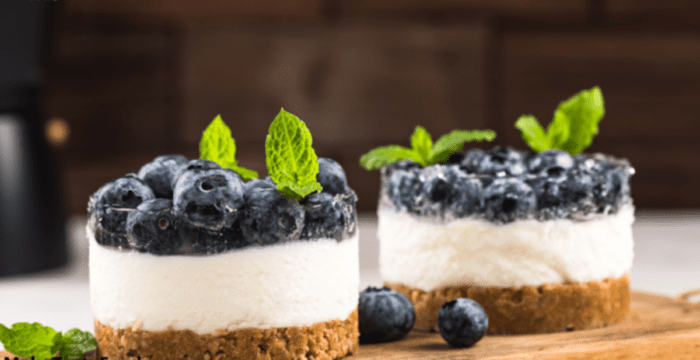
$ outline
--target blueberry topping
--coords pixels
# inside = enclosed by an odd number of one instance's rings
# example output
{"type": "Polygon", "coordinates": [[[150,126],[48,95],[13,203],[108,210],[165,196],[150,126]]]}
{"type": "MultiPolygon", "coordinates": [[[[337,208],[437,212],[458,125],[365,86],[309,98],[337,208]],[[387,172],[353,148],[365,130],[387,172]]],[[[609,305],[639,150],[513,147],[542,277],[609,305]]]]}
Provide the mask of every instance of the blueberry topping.
{"type": "Polygon", "coordinates": [[[301,237],[305,239],[330,238],[341,240],[346,231],[346,227],[352,220],[352,214],[349,213],[349,209],[343,201],[328,193],[323,192],[321,193],[313,193],[307,196],[304,201],[305,215],[305,219],[304,226],[301,237]]]}
{"type": "Polygon", "coordinates": [[[523,174],[526,170],[526,166],[522,154],[516,150],[509,147],[496,146],[482,157],[479,162],[477,168],[477,172],[484,174],[491,174],[499,176],[513,175],[516,176],[523,174]]]}
{"type": "Polygon", "coordinates": [[[426,214],[435,214],[444,215],[444,211],[450,211],[454,213],[458,216],[466,216],[476,212],[482,207],[482,187],[480,181],[470,177],[456,165],[450,165],[448,166],[434,166],[424,169],[423,173],[425,180],[423,188],[426,201],[426,205],[421,213],[426,214]]]}
{"type": "Polygon", "coordinates": [[[492,221],[507,223],[520,218],[526,218],[529,213],[537,207],[537,198],[535,193],[531,187],[521,180],[516,178],[500,178],[495,180],[484,191],[484,205],[486,218],[492,221]]]}
{"type": "Polygon", "coordinates": [[[305,212],[304,207],[297,202],[289,199],[276,189],[270,188],[258,187],[245,192],[246,209],[241,222],[241,228],[244,236],[252,243],[264,245],[299,239],[304,225],[305,212]]]}
{"type": "Polygon", "coordinates": [[[247,192],[253,189],[254,188],[268,188],[272,189],[276,188],[276,185],[270,177],[267,177],[263,179],[254,179],[249,181],[244,184],[244,191],[247,192]]]}
{"type": "Polygon", "coordinates": [[[187,162],[187,158],[181,155],[166,155],[157,157],[151,162],[144,165],[138,172],[138,177],[151,187],[156,197],[172,199],[173,193],[172,184],[173,180],[183,165],[187,162]]]}
{"type": "Polygon", "coordinates": [[[175,186],[173,200],[175,213],[180,216],[185,225],[205,229],[212,232],[221,230],[232,226],[239,216],[239,210],[244,205],[243,190],[243,184],[241,180],[226,169],[207,169],[205,170],[187,170],[180,173],[175,186]]]}
{"type": "Polygon", "coordinates": [[[172,201],[167,199],[156,199],[143,202],[133,211],[128,214],[126,225],[128,241],[132,248],[136,249],[142,252],[147,252],[160,255],[177,253],[180,248],[182,243],[178,234],[178,219],[174,214],[172,210],[172,201]]]}
{"type": "Polygon", "coordinates": [[[361,292],[358,306],[360,339],[360,343],[375,343],[388,342],[398,340],[406,336],[413,326],[415,322],[415,308],[409,299],[404,295],[395,291],[385,287],[381,288],[369,287],[361,292]]]}
{"type": "Polygon", "coordinates": [[[181,175],[186,172],[196,171],[217,169],[221,169],[221,166],[217,162],[207,160],[195,159],[182,164],[180,168],[173,178],[172,183],[173,190],[175,188],[175,184],[178,180],[181,175]]]}
{"type": "Polygon", "coordinates": [[[461,298],[445,303],[440,309],[438,315],[438,325],[440,333],[445,340],[452,346],[460,348],[472,346],[482,338],[488,329],[489,322],[488,317],[483,308],[479,303],[467,298],[461,298]]]}
{"type": "Polygon", "coordinates": [[[326,158],[318,158],[319,172],[317,175],[317,180],[323,188],[323,192],[333,195],[345,193],[348,191],[347,179],[343,169],[336,161],[326,158]]]}
{"type": "Polygon", "coordinates": [[[405,211],[418,212],[419,207],[424,203],[423,190],[423,182],[421,178],[421,173],[420,169],[412,169],[408,170],[396,170],[390,173],[387,183],[388,188],[387,194],[389,198],[395,205],[399,211],[405,211]]]}
{"type": "Polygon", "coordinates": [[[224,252],[228,250],[241,248],[250,245],[250,240],[243,236],[240,224],[240,218],[229,227],[225,227],[218,231],[211,231],[205,228],[196,227],[188,224],[181,224],[179,231],[179,235],[183,243],[183,248],[182,253],[192,253],[209,255],[224,252]]]}
{"type": "Polygon", "coordinates": [[[478,172],[480,165],[486,154],[483,150],[479,149],[473,149],[467,152],[466,152],[463,158],[460,163],[461,168],[468,173],[474,173],[478,172]]]}
{"type": "Polygon", "coordinates": [[[111,246],[128,247],[126,235],[126,222],[128,213],[134,209],[144,201],[153,200],[155,196],[152,190],[140,179],[133,174],[130,174],[114,180],[104,185],[95,193],[90,198],[88,211],[91,213],[91,220],[95,230],[96,240],[99,244],[111,246]]]}

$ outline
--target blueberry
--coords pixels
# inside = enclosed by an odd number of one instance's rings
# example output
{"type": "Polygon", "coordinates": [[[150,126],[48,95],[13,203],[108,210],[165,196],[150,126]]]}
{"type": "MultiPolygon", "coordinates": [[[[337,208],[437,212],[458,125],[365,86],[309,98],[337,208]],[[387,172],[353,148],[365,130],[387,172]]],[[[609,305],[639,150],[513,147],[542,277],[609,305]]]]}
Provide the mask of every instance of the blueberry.
{"type": "Polygon", "coordinates": [[[603,212],[610,211],[616,211],[626,198],[630,197],[630,174],[627,168],[617,166],[605,163],[601,167],[601,169],[596,178],[598,182],[593,188],[594,198],[600,207],[599,211],[603,212]]]}
{"type": "Polygon", "coordinates": [[[172,201],[167,199],[156,199],[143,202],[133,211],[128,214],[126,225],[128,241],[132,248],[136,249],[142,252],[147,252],[159,255],[170,254],[174,254],[178,252],[182,244],[178,231],[178,219],[172,211],[172,201]]]}
{"type": "Polygon", "coordinates": [[[555,178],[566,178],[567,171],[573,167],[575,163],[574,159],[567,153],[563,151],[553,150],[549,150],[532,156],[528,162],[528,166],[531,173],[537,175],[538,177],[555,178]]]}
{"type": "Polygon", "coordinates": [[[249,181],[244,184],[244,191],[247,192],[253,189],[254,188],[269,188],[273,189],[276,188],[276,185],[270,177],[267,177],[263,179],[254,179],[249,181]]]}
{"type": "Polygon", "coordinates": [[[323,192],[329,193],[333,195],[345,193],[348,191],[347,179],[344,170],[338,163],[331,159],[325,158],[319,158],[318,161],[319,167],[319,171],[317,175],[317,180],[323,188],[323,192]]]}
{"type": "Polygon", "coordinates": [[[244,236],[252,243],[263,245],[289,241],[299,239],[304,225],[304,208],[296,201],[288,199],[275,188],[259,188],[250,189],[245,194],[246,208],[241,223],[241,228],[244,236]]]}
{"type": "Polygon", "coordinates": [[[414,306],[408,298],[404,295],[386,287],[381,288],[369,287],[361,292],[358,306],[359,320],[360,343],[378,343],[399,340],[409,333],[413,326],[416,318],[414,306]]]}
{"type": "Polygon", "coordinates": [[[172,183],[174,178],[180,170],[183,164],[187,163],[187,158],[181,155],[167,155],[157,157],[151,162],[144,165],[138,172],[138,177],[151,187],[156,197],[172,199],[173,194],[172,183]]]}
{"type": "Polygon", "coordinates": [[[460,163],[461,168],[468,173],[475,173],[479,170],[479,165],[486,154],[483,150],[476,148],[478,149],[472,149],[465,153],[460,163]]]}
{"type": "Polygon", "coordinates": [[[426,205],[422,210],[422,214],[444,215],[444,211],[449,211],[460,217],[470,215],[476,212],[482,206],[482,190],[481,183],[476,179],[470,177],[456,165],[436,165],[424,168],[423,173],[425,180],[423,188],[426,201],[426,205]]]}
{"type": "Polygon", "coordinates": [[[243,184],[241,180],[226,169],[209,169],[205,170],[188,170],[180,173],[174,188],[174,211],[182,220],[185,225],[205,229],[211,232],[216,232],[232,226],[239,216],[239,211],[244,204],[243,191],[243,184]]]}
{"type": "Polygon", "coordinates": [[[126,222],[128,213],[134,209],[144,201],[153,200],[155,196],[152,190],[140,179],[132,173],[109,182],[103,186],[90,197],[88,210],[91,215],[90,220],[95,231],[96,240],[99,244],[113,246],[128,247],[126,235],[126,222]]]}
{"type": "Polygon", "coordinates": [[[481,174],[506,175],[512,175],[516,176],[521,175],[526,172],[526,167],[522,153],[509,147],[496,146],[491,150],[484,154],[478,163],[476,171],[481,174]]]}
{"type": "Polygon", "coordinates": [[[455,347],[468,347],[473,345],[482,339],[488,328],[489,324],[488,317],[483,308],[479,303],[467,298],[461,298],[445,303],[440,309],[438,315],[438,325],[440,333],[445,340],[451,345],[455,347]]]}
{"type": "Polygon", "coordinates": [[[313,193],[304,198],[305,218],[304,226],[301,237],[305,239],[326,238],[333,238],[337,240],[341,240],[345,232],[348,222],[352,220],[349,212],[343,201],[328,193],[313,193]]]}
{"type": "Polygon", "coordinates": [[[195,159],[182,164],[180,168],[172,180],[172,188],[175,189],[175,184],[178,180],[181,174],[190,171],[204,170],[221,169],[221,167],[217,162],[207,160],[195,159]]]}
{"type": "Polygon", "coordinates": [[[385,193],[387,194],[388,198],[396,207],[400,211],[406,211],[418,213],[425,201],[423,189],[423,182],[421,178],[421,173],[420,169],[415,168],[408,170],[396,170],[392,172],[387,181],[385,180],[383,186],[386,187],[385,193]]]}
{"type": "Polygon", "coordinates": [[[536,194],[531,187],[521,180],[516,178],[497,178],[484,191],[484,212],[487,219],[505,223],[513,221],[519,218],[524,218],[536,208],[537,204],[536,194]]]}
{"type": "Polygon", "coordinates": [[[186,224],[181,225],[179,231],[179,235],[183,242],[184,253],[211,254],[221,253],[233,249],[240,249],[251,244],[243,235],[240,225],[240,218],[230,226],[217,231],[212,231],[204,228],[200,228],[186,224]]]}

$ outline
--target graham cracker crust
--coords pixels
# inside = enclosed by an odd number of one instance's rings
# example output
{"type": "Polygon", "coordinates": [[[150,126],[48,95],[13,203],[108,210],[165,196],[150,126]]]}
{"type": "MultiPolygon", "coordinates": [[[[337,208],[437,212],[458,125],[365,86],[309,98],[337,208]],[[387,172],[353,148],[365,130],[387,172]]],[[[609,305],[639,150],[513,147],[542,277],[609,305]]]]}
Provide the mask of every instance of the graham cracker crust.
{"type": "Polygon", "coordinates": [[[459,298],[470,298],[483,306],[489,318],[488,334],[522,334],[545,333],[596,328],[622,321],[629,313],[631,296],[628,274],[618,278],[608,278],[601,281],[561,283],[549,283],[539,286],[526,286],[514,288],[466,286],[450,287],[427,292],[397,283],[385,283],[386,286],[404,294],[413,302],[416,310],[416,322],[413,329],[420,330],[437,331],[437,317],[440,307],[446,302],[459,298]]]}
{"type": "Polygon", "coordinates": [[[261,329],[244,329],[229,331],[219,331],[215,334],[200,335],[189,330],[146,331],[134,328],[122,329],[114,329],[95,320],[95,335],[98,345],[97,358],[106,357],[110,360],[135,360],[140,356],[141,360],[193,359],[210,360],[241,359],[337,359],[359,351],[359,338],[358,313],[355,309],[346,320],[334,320],[314,324],[310,326],[261,329]]]}

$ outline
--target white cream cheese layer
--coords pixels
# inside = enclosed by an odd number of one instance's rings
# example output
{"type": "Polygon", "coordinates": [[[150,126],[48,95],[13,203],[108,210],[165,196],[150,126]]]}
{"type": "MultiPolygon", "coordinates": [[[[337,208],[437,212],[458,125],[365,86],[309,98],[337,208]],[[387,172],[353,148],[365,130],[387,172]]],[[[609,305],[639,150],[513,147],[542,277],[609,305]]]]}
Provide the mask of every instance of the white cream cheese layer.
{"type": "Polygon", "coordinates": [[[156,331],[171,327],[175,330],[188,329],[200,334],[212,333],[216,330],[302,326],[338,319],[345,320],[358,306],[359,271],[358,246],[359,232],[352,238],[339,242],[332,239],[323,239],[236,250],[210,256],[160,256],[134,251],[122,251],[97,244],[93,232],[88,229],[91,303],[94,317],[102,323],[118,329],[136,326],[143,330],[156,331]]]}
{"type": "Polygon", "coordinates": [[[633,239],[631,226],[634,221],[634,206],[626,205],[615,214],[588,221],[574,221],[566,219],[543,221],[525,220],[504,224],[496,224],[480,219],[458,219],[446,222],[425,218],[388,209],[380,209],[378,213],[378,226],[380,273],[384,282],[396,282],[425,291],[430,291],[449,286],[470,285],[513,287],[528,285],[538,286],[548,282],[577,281],[584,282],[601,280],[608,277],[620,277],[630,271],[633,259],[633,239]]]}

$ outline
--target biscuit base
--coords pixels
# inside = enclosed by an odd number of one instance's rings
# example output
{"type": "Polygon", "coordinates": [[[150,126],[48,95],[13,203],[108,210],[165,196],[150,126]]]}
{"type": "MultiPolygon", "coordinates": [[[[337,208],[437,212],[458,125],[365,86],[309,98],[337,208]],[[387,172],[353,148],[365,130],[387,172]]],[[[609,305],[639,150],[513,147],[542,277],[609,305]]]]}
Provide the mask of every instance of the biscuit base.
{"type": "Polygon", "coordinates": [[[449,287],[427,292],[398,283],[385,283],[386,286],[404,294],[413,302],[416,310],[416,321],[413,329],[421,330],[438,331],[437,323],[438,311],[444,303],[459,298],[469,298],[482,305],[489,318],[488,334],[523,334],[546,333],[596,328],[601,327],[621,321],[629,314],[631,293],[628,274],[618,278],[608,278],[601,281],[584,282],[546,283],[540,286],[529,286],[504,288],[500,287],[463,286],[449,287]]]}
{"type": "Polygon", "coordinates": [[[357,352],[359,347],[358,313],[355,309],[346,320],[333,320],[314,324],[310,326],[261,329],[220,330],[213,334],[198,334],[189,330],[144,331],[136,328],[116,329],[95,320],[95,335],[98,344],[97,358],[106,357],[110,360],[134,359],[149,360],[188,359],[214,360],[237,359],[337,359],[357,352]]]}

